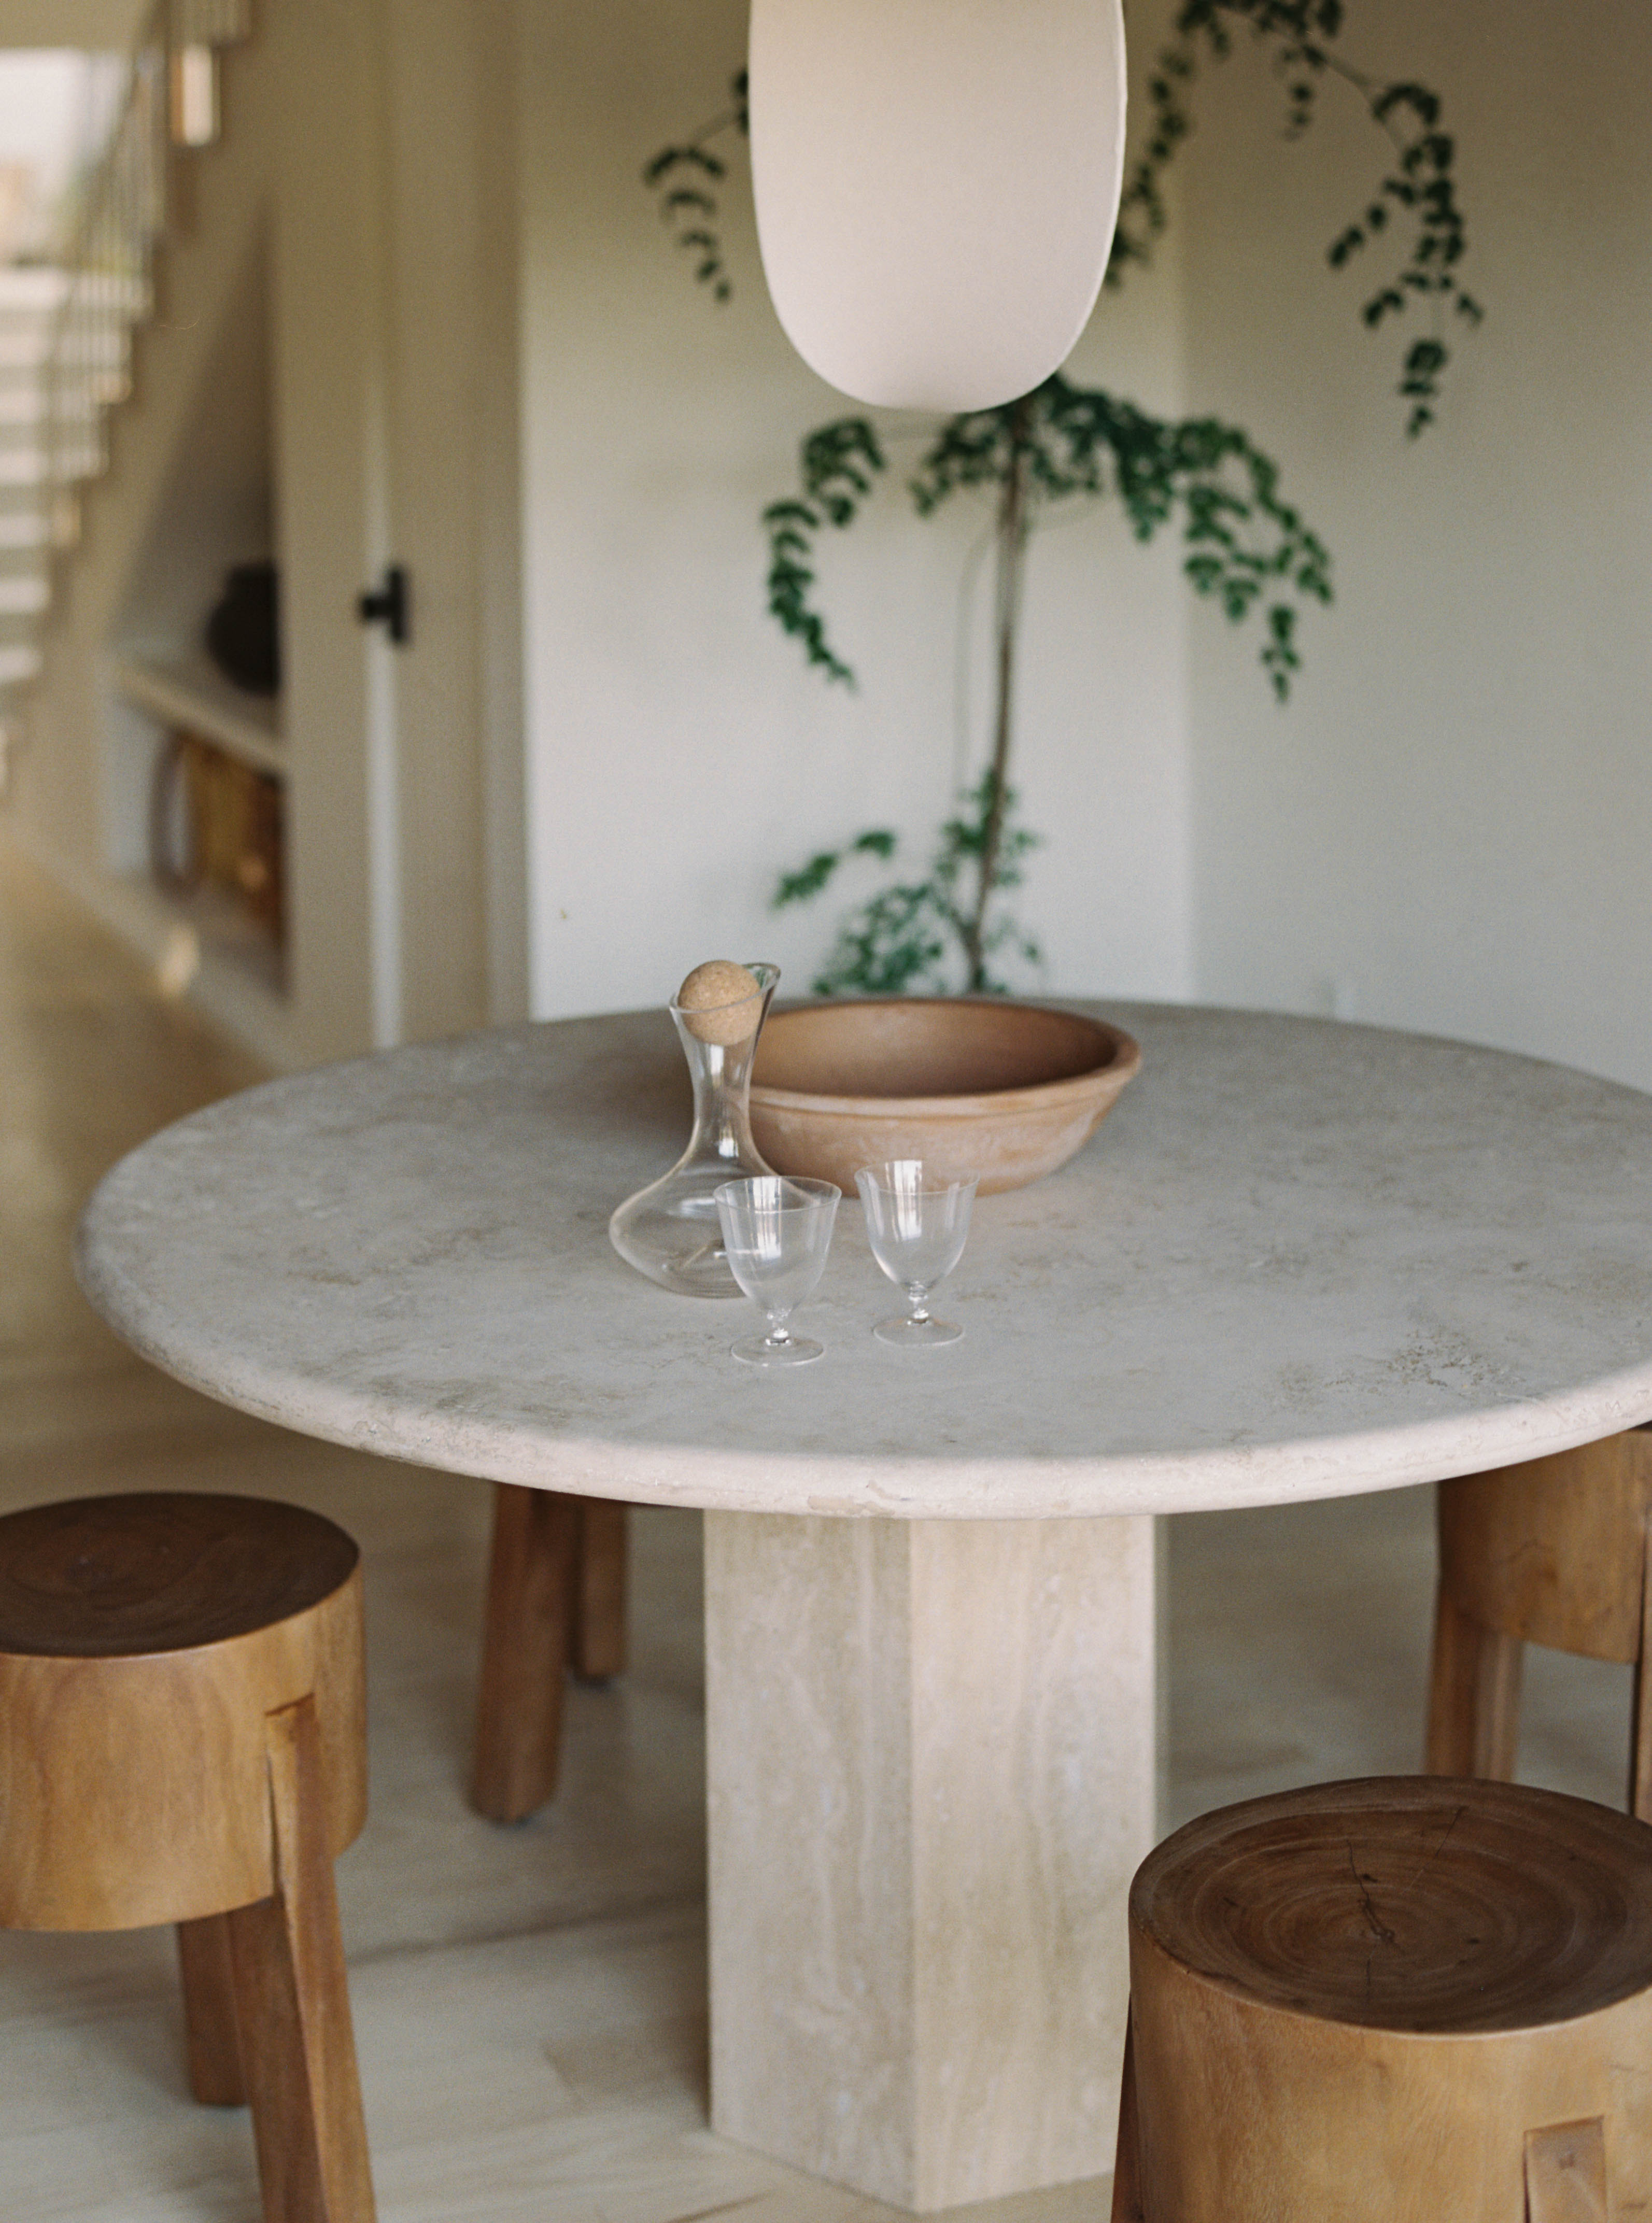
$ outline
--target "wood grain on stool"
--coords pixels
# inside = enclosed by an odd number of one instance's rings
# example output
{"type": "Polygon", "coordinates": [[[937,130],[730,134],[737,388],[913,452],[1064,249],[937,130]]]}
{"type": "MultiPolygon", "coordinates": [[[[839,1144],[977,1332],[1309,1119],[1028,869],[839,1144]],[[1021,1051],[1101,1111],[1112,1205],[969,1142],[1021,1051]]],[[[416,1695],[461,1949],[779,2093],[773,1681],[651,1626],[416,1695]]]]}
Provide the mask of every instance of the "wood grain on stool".
{"type": "Polygon", "coordinates": [[[1120,2158],[1113,2216],[1163,2223],[1516,2223],[1537,2219],[1590,2217],[1597,2146],[1611,2164],[1614,2216],[1652,2210],[1652,1854],[1642,1824],[1589,1803],[1527,1788],[1422,1778],[1329,1785],[1233,1806],[1187,1825],[1147,1858],[1131,1891],[1132,2062],[1137,2151],[1120,2158]]]}
{"type": "Polygon", "coordinates": [[[158,1493],[72,1501],[0,1517],[0,1928],[95,1931],[176,1923],[193,2091],[214,2104],[251,2099],[267,2223],[371,2223],[373,2204],[331,1862],[359,1832],[366,1814],[366,1748],[360,1558],[350,1538],[317,1514],[258,1499],[158,1493]]]}
{"type": "Polygon", "coordinates": [[[501,1823],[521,1820],[552,1796],[558,1771],[565,1673],[571,1665],[582,1677],[600,1681],[621,1672],[625,1663],[626,1507],[620,1503],[502,1483],[495,1485],[494,1527],[484,1622],[471,1796],[477,1811],[501,1823]]]}
{"type": "Polygon", "coordinates": [[[1652,1593],[1648,1579],[1649,1538],[1652,1533],[1652,1433],[1643,1428],[1521,1465],[1453,1478],[1438,1485],[1439,1582],[1425,1764],[1430,1773],[1509,1781],[1515,1774],[1523,1645],[1530,1641],[1594,1659],[1636,1665],[1629,1775],[1629,1811],[1652,1820],[1652,1646],[1646,1640],[1652,1593]]]}

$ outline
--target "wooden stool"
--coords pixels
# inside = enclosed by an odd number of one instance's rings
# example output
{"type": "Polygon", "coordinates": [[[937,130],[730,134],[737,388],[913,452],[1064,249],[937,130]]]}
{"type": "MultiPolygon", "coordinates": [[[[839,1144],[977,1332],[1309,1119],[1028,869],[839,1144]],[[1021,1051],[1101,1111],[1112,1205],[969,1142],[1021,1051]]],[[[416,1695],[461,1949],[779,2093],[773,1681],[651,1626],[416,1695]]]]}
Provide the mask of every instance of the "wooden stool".
{"type": "Polygon", "coordinates": [[[1652,1432],[1643,1426],[1577,1450],[1438,1484],[1439,1579],[1425,1762],[1428,1773],[1510,1781],[1515,1772],[1523,1643],[1529,1642],[1636,1667],[1629,1772],[1629,1809],[1642,1820],[1652,1820],[1652,1645],[1647,1641],[1652,1601],[1647,1571],[1652,1507],[1652,1432]]]}
{"type": "Polygon", "coordinates": [[[1138,1871],[1129,1899],[1132,2001],[1113,2213],[1114,2223],[1590,2223],[1652,2211],[1652,1839],[1641,1823],[1590,1803],[1520,1786],[1408,1777],[1324,1785],[1234,1805],[1190,1823],[1158,1847],[1138,1871]]]}
{"type": "Polygon", "coordinates": [[[591,1681],[607,1680],[624,1668],[627,1569],[627,1507],[622,1503],[501,1483],[495,1485],[493,1537],[484,1624],[471,1796],[476,1811],[498,1822],[523,1820],[552,1795],[558,1776],[565,1671],[591,1681]]]}
{"type": "Polygon", "coordinates": [[[361,1582],[357,1546],[325,1518],[287,1505],[230,1496],[143,1494],[47,1504],[0,1518],[0,1928],[96,1931],[177,1923],[192,2090],[209,2104],[250,2102],[267,2223],[371,2223],[374,2205],[331,1864],[365,1820],[366,1756],[361,1582]]]}

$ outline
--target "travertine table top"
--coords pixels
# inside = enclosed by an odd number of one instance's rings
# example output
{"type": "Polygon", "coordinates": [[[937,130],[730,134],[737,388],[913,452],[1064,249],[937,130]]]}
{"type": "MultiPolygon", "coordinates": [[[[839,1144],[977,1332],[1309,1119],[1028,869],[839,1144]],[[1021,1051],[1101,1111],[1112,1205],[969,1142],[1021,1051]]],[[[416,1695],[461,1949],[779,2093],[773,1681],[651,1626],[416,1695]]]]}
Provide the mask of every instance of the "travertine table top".
{"type": "Polygon", "coordinates": [[[520,1027],[366,1058],[259,1087],[168,1128],[114,1168],[82,1221],[79,1270],[90,1299],[136,1349],[177,1377],[234,1405],[318,1436],[462,1473],[645,1502],[817,1514],[1003,1518],[1195,1509],[1356,1493],[1537,1456],[1652,1418],[1652,1097],[1554,1066],[1433,1039],[1280,1016],[1105,1004],[1143,1043],[1143,1073],[1078,1158],[1038,1186],[979,1201],[968,1247],[941,1307],[968,1328],[959,1345],[911,1354],[875,1341],[869,1326],[893,1301],[847,1200],[821,1293],[803,1315],[828,1352],[816,1366],[770,1375],[728,1356],[752,1308],[671,1296],[624,1266],[606,1237],[611,1207],[673,1161],[688,1133],[687,1077],[664,1012],[520,1027]]]}

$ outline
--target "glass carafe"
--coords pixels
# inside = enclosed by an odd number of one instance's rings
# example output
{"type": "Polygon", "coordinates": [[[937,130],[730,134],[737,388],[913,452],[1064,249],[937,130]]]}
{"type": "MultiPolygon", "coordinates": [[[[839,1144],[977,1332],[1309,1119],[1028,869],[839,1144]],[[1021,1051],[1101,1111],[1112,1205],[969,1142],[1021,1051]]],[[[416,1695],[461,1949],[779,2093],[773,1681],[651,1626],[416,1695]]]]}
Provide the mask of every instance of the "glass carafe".
{"type": "Polygon", "coordinates": [[[760,992],[754,1023],[738,1040],[726,1044],[703,1040],[692,1023],[704,1014],[686,1012],[674,1003],[668,1007],[689,1065],[694,1092],[694,1124],[687,1149],[670,1172],[621,1204],[610,1217],[608,1234],[615,1250],[626,1262],[663,1288],[688,1295],[738,1298],[742,1294],[727,1262],[715,1197],[717,1186],[741,1176],[772,1174],[751,1138],[747,1103],[751,1069],[759,1038],[779,975],[778,967],[753,962],[746,968],[756,978],[760,992]]]}

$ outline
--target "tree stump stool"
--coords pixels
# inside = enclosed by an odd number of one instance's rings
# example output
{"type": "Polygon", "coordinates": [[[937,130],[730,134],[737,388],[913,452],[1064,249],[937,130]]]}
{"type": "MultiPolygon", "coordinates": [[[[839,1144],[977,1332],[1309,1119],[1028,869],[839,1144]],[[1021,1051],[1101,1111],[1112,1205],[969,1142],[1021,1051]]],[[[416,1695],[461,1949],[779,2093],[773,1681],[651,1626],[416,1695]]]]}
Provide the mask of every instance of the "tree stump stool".
{"type": "Polygon", "coordinates": [[[483,1633],[471,1795],[476,1811],[501,1823],[521,1821],[552,1796],[558,1770],[564,1677],[569,1668],[584,1680],[603,1681],[621,1672],[625,1664],[627,1506],[618,1502],[501,1483],[495,1485],[493,1534],[483,1633]]]}
{"type": "Polygon", "coordinates": [[[43,1505],[0,1518],[0,1928],[36,1930],[105,1930],[177,1924],[192,2092],[208,2104],[250,2102],[266,2223],[372,2223],[374,2204],[331,1863],[366,1818],[366,1752],[361,1578],[356,1545],[326,1519],[282,1503],[211,1495],[137,1494],[43,1505]]]}
{"type": "Polygon", "coordinates": [[[1439,1577],[1425,1760],[1428,1773],[1510,1781],[1516,1765],[1523,1645],[1529,1641],[1603,1660],[1635,1664],[1628,1803],[1633,1815],[1652,1821],[1652,1646],[1648,1640],[1652,1596],[1648,1573],[1652,1508],[1652,1430],[1643,1427],[1569,1452],[1508,1468],[1452,1479],[1438,1484],[1439,1577]]]}
{"type": "Polygon", "coordinates": [[[1129,1902],[1132,2003],[1113,2214],[1115,2223],[1604,2223],[1652,2212],[1652,1841],[1641,1823],[1591,1803],[1521,1786],[1407,1777],[1322,1785],[1232,1806],[1190,1823],[1155,1849],[1135,1875],[1129,1902]]]}

